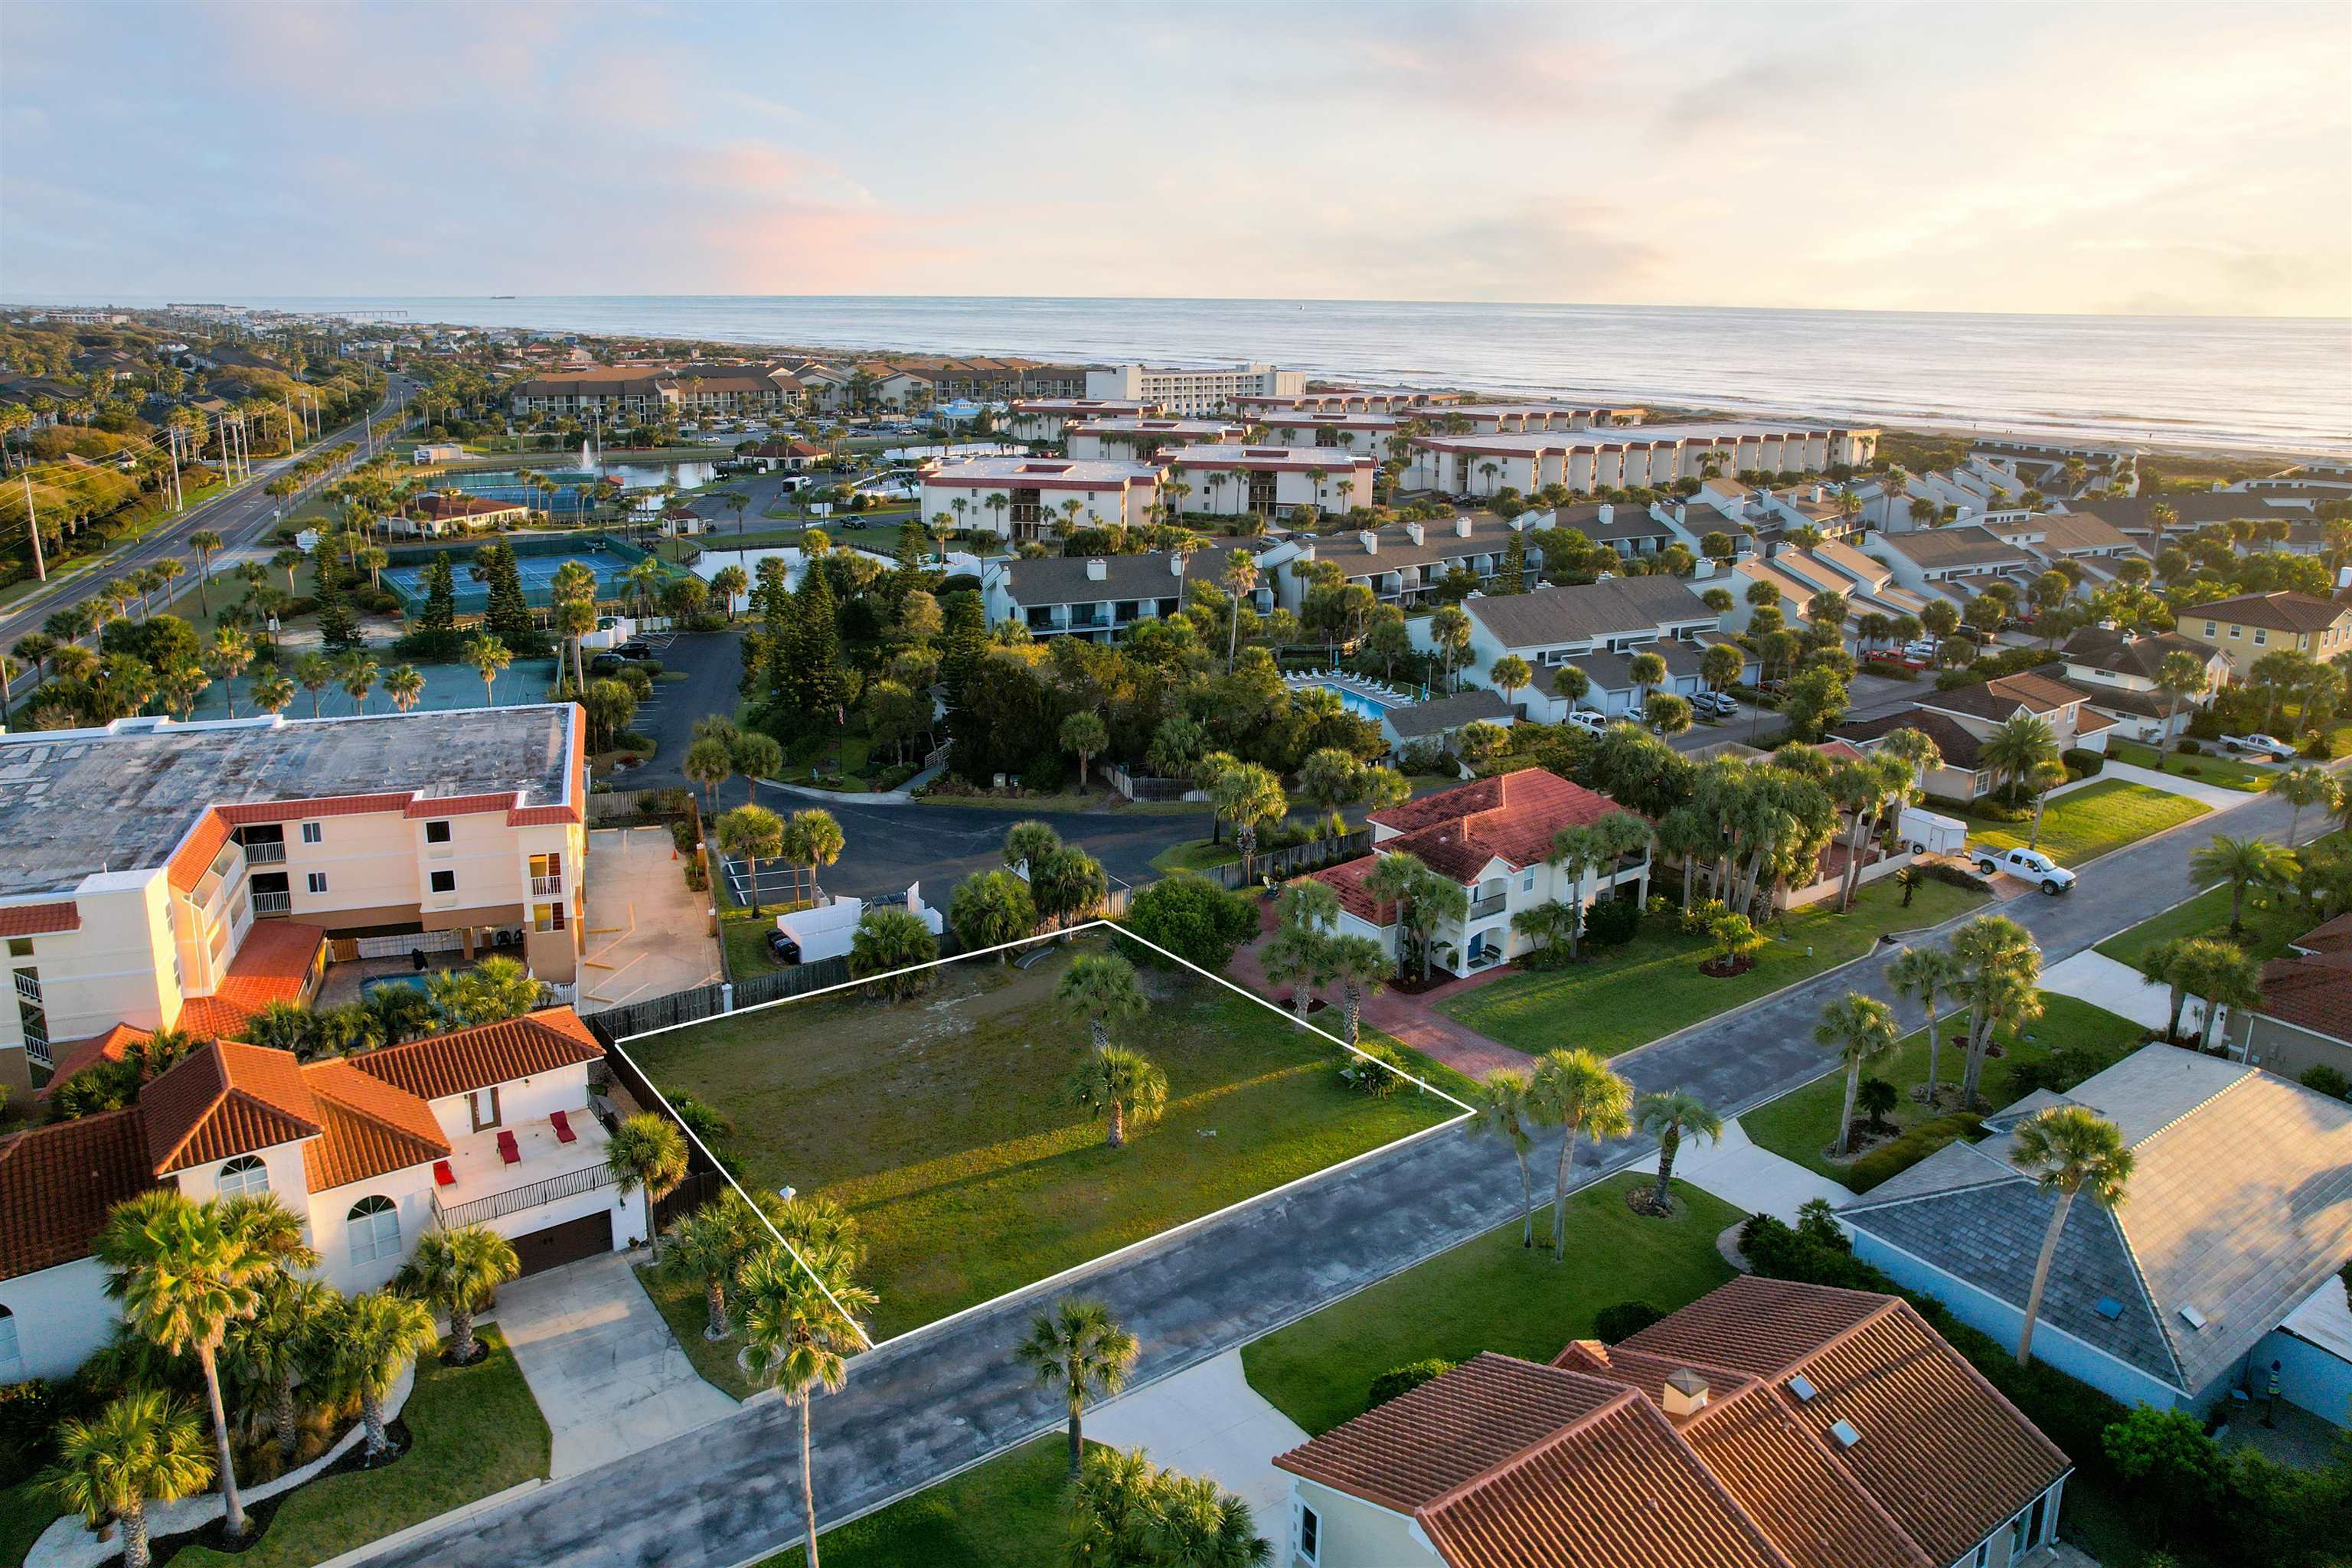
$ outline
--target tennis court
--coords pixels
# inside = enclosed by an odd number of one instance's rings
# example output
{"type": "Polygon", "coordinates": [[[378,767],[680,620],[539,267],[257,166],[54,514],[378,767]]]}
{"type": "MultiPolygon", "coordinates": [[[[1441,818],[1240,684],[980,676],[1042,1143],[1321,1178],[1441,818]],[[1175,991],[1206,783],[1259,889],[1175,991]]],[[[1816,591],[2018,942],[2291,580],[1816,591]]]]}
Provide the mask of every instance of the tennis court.
{"type": "MultiPolygon", "coordinates": [[[[552,583],[559,570],[576,561],[595,574],[600,601],[626,597],[625,576],[639,563],[652,558],[645,551],[610,536],[584,535],[573,537],[510,539],[527,605],[541,608],[552,604],[552,583]]],[[[449,559],[455,584],[455,607],[458,614],[478,614],[487,607],[488,585],[474,559],[481,545],[468,544],[447,549],[410,549],[394,551],[380,575],[384,587],[401,600],[405,612],[414,615],[425,600],[425,572],[436,555],[449,559]]],[[[665,577],[674,574],[671,568],[662,565],[665,577]]]]}

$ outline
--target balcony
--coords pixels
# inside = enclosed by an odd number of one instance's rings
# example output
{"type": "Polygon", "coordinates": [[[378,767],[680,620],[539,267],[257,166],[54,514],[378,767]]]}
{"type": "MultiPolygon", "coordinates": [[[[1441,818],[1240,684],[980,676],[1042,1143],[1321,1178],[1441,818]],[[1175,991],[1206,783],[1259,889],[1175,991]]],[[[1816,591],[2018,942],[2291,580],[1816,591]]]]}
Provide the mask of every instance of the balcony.
{"type": "Polygon", "coordinates": [[[290,891],[257,891],[253,895],[253,907],[257,916],[285,916],[290,914],[290,891]]]}
{"type": "Polygon", "coordinates": [[[530,880],[532,896],[541,898],[560,897],[563,891],[562,879],[560,874],[548,876],[531,876],[530,880]]]}
{"type": "Polygon", "coordinates": [[[567,1120],[578,1137],[570,1144],[559,1141],[548,1118],[514,1122],[454,1139],[446,1163],[457,1179],[451,1185],[436,1184],[432,1194],[437,1222],[449,1229],[470,1224],[487,1224],[618,1184],[606,1161],[607,1136],[603,1127],[585,1106],[570,1110],[567,1120]],[[501,1131],[513,1132],[521,1159],[514,1164],[505,1163],[497,1144],[501,1131]]]}
{"type": "Polygon", "coordinates": [[[287,858],[284,841],[280,839],[248,842],[243,846],[248,865],[283,864],[287,858]]]}
{"type": "Polygon", "coordinates": [[[1503,913],[1507,910],[1508,902],[1507,891],[1473,900],[1468,906],[1466,919],[1473,921],[1503,913]]]}

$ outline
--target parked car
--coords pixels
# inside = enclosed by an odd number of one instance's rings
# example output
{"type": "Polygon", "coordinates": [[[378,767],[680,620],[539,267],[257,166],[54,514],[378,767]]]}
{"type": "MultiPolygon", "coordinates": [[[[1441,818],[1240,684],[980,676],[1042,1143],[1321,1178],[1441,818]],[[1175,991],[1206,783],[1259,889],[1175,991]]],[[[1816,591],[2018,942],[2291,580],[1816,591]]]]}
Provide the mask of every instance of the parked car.
{"type": "Polygon", "coordinates": [[[1878,649],[1866,654],[1863,662],[1866,665],[1895,666],[1913,671],[1924,671],[1930,667],[1927,658],[1888,649],[1878,649]]]}
{"type": "Polygon", "coordinates": [[[1691,700],[1694,710],[1702,715],[1723,719],[1737,718],[1741,711],[1739,702],[1727,693],[1701,691],[1695,694],[1691,700]]]}
{"type": "Polygon", "coordinates": [[[795,965],[802,962],[802,951],[798,941],[780,929],[769,931],[766,940],[768,949],[774,961],[782,964],[795,965]]]}
{"type": "Polygon", "coordinates": [[[1978,871],[1988,878],[2002,871],[2040,887],[2046,895],[2055,896],[2072,890],[2077,879],[2074,873],[2061,867],[2038,849],[2015,847],[1974,851],[1973,856],[1978,871]]]}
{"type": "Polygon", "coordinates": [[[638,662],[653,660],[656,657],[654,649],[646,642],[632,639],[618,646],[612,650],[614,657],[626,661],[638,662]]]}
{"type": "Polygon", "coordinates": [[[1566,722],[1597,736],[1604,732],[1612,722],[1607,716],[1591,710],[1576,709],[1568,713],[1566,722]]]}
{"type": "Polygon", "coordinates": [[[1938,639],[1932,637],[1921,637],[1904,644],[1900,651],[1904,657],[1932,661],[1939,646],[1938,639]]]}
{"type": "Polygon", "coordinates": [[[2220,744],[2231,751],[2260,757],[2273,762],[2293,762],[2298,756],[2294,747],[2285,742],[2263,732],[2255,732],[2242,736],[2222,735],[2220,744]]]}

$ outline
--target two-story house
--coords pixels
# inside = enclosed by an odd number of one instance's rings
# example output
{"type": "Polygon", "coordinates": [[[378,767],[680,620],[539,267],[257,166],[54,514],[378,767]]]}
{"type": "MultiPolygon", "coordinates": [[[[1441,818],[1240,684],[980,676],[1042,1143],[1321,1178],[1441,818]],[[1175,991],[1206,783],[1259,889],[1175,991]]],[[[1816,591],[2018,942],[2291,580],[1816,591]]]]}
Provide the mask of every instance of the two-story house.
{"type": "Polygon", "coordinates": [[[1978,798],[2002,783],[1982,759],[1982,743],[2011,719],[2026,714],[2044,721],[2060,750],[2080,749],[2102,752],[2116,721],[2095,710],[2089,693],[2043,675],[2030,672],[1936,692],[1895,713],[1839,725],[1831,733],[1867,752],[1875,752],[1896,730],[1916,730],[1937,742],[1943,763],[1920,781],[1928,795],[1966,802],[1978,798]]]}
{"type": "Polygon", "coordinates": [[[94,1037],[116,1024],[223,1035],[268,1001],[308,999],[329,937],[457,931],[467,957],[484,945],[512,949],[542,981],[572,983],[581,940],[586,751],[582,710],[562,704],[288,720],[275,716],[184,724],[134,718],[100,729],[0,735],[0,918],[13,984],[0,1005],[0,1081],[24,1086],[32,1066],[49,1066],[53,1044],[94,1037]]]}
{"type": "MultiPolygon", "coordinates": [[[[982,592],[990,626],[1020,623],[1034,637],[1076,633],[1102,642],[1142,621],[1173,615],[1183,607],[1188,584],[1201,581],[1220,586],[1227,552],[1211,550],[1183,553],[1166,552],[1093,557],[998,558],[982,568],[982,592]]],[[[1274,609],[1276,590],[1264,574],[1249,598],[1260,615],[1274,609]]]]}
{"type": "Polygon", "coordinates": [[[1872,536],[1866,552],[1889,565],[1898,584],[1929,601],[1940,595],[1959,606],[1990,584],[2011,574],[2038,574],[2042,565],[2032,551],[1981,525],[1958,524],[1947,527],[1872,536]]]}
{"type": "MultiPolygon", "coordinates": [[[[1372,853],[1311,875],[1331,887],[1340,899],[1342,932],[1370,937],[1392,956],[1398,952],[1398,910],[1367,892],[1365,882],[1383,857],[1409,854],[1465,889],[1469,901],[1463,920],[1444,922],[1432,936],[1434,966],[1457,976],[1480,972],[1528,950],[1531,939],[1511,928],[1514,914],[1552,901],[1570,901],[1576,889],[1567,869],[1548,863],[1555,833],[1566,826],[1590,825],[1622,810],[1612,799],[1540,768],[1528,768],[1470,783],[1375,813],[1368,819],[1374,835],[1372,853]]],[[[1646,898],[1650,864],[1646,847],[1607,868],[1586,869],[1581,890],[1586,906],[1610,897],[1646,898]]]]}
{"type": "Polygon", "coordinates": [[[2352,648],[2352,604],[2290,590],[2242,595],[2184,608],[2176,618],[2177,632],[2219,652],[2228,664],[2231,679],[2242,681],[2251,679],[2253,666],[2268,652],[2284,650],[2304,653],[2322,664],[2352,648]]]}
{"type": "Polygon", "coordinates": [[[1891,1296],[1742,1276],[1615,1345],[1577,1340],[1547,1363],[1486,1352],[1273,1460],[1292,1478],[1283,1568],[1470,1568],[1583,1564],[1651,1568],[2019,1568],[2050,1563],[2070,1461],[1905,1301],[1891,1296]]]}
{"type": "Polygon", "coordinates": [[[1260,552],[1260,564],[1275,578],[1281,605],[1296,612],[1303,606],[1308,586],[1297,563],[1326,561],[1338,566],[1346,584],[1366,587],[1380,601],[1410,609],[1429,601],[1450,574],[1458,570],[1470,574],[1482,588],[1492,588],[1501,572],[1514,535],[1520,537],[1530,577],[1543,561],[1529,525],[1541,514],[1523,513],[1508,521],[1488,511],[1465,511],[1446,520],[1415,521],[1328,535],[1292,534],[1260,552]]]}
{"type": "Polygon", "coordinates": [[[2086,693],[2090,709],[2116,721],[2117,732],[2126,738],[2158,744],[2167,743],[2184,731],[2195,713],[2210,702],[2211,691],[2228,677],[2227,660],[2219,649],[2173,632],[2148,637],[2087,626],[2073,634],[2061,652],[2065,683],[2086,693]],[[2203,667],[2205,689],[2174,696],[2160,689],[2158,681],[2168,656],[2186,652],[2203,667]]]}
{"type": "Polygon", "coordinates": [[[2263,964],[2260,1002],[2252,1008],[2231,1008],[2223,1037],[2239,1059],[2297,1079],[2315,1068],[2325,1068],[2352,1079],[2352,913],[2335,917],[2291,942],[2287,953],[2263,964]]]}
{"type": "MultiPolygon", "coordinates": [[[[1463,673],[1473,684],[1491,686],[1493,663],[1508,654],[1526,661],[1534,678],[1529,686],[1511,695],[1538,722],[1564,720],[1570,704],[1552,694],[1552,670],[1565,663],[1584,670],[1591,688],[1576,706],[1612,715],[1631,711],[1642,694],[1631,680],[1631,660],[1639,654],[1656,653],[1667,663],[1668,679],[1653,689],[1688,696],[1701,686],[1700,658],[1720,619],[1671,575],[1648,575],[1468,599],[1463,605],[1471,624],[1470,648],[1463,673]]],[[[1434,647],[1429,621],[1408,624],[1416,647],[1434,647]]]]}
{"type": "Polygon", "coordinates": [[[346,1293],[386,1285],[427,1229],[480,1223],[510,1240],[527,1273],[632,1245],[647,1236],[644,1190],[623,1195],[606,1163],[608,1134],[591,1110],[588,1072],[604,1049],[568,1006],[341,1058],[301,1063],[290,1053],[224,1040],[205,1044],[145,1085],[130,1108],[42,1125],[0,1138],[0,1383],[68,1375],[104,1342],[116,1313],[90,1246],[116,1204],[162,1186],[195,1199],[268,1194],[303,1222],[306,1241],[321,1254],[317,1275],[346,1293]]]}

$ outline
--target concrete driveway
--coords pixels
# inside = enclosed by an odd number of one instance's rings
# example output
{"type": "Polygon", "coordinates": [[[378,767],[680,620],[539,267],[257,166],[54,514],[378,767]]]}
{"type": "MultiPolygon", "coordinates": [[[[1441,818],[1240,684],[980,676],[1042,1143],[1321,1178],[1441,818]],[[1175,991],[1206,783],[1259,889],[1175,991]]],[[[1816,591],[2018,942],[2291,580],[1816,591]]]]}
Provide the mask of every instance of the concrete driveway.
{"type": "Polygon", "coordinates": [[[1287,1522],[1288,1475],[1272,1467],[1272,1457],[1308,1441],[1308,1435],[1247,1384],[1239,1351],[1230,1351],[1110,1402],[1087,1418],[1084,1434],[1090,1439],[1120,1448],[1143,1447],[1155,1464],[1191,1475],[1207,1475],[1251,1504],[1258,1534],[1279,1540],[1287,1522]]]}
{"type": "Polygon", "coordinates": [[[624,1251],[572,1264],[509,1284],[500,1289],[495,1317],[553,1434],[551,1479],[557,1481],[626,1457],[736,1413],[737,1402],[701,1379],[689,1363],[649,1296],[629,1273],[634,1254],[624,1251]]]}
{"type": "Polygon", "coordinates": [[[709,895],[690,890],[667,824],[591,831],[586,837],[589,863],[586,943],[582,956],[580,1012],[589,1014],[636,1000],[717,984],[720,978],[718,940],[709,933],[709,895]]]}

